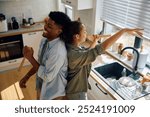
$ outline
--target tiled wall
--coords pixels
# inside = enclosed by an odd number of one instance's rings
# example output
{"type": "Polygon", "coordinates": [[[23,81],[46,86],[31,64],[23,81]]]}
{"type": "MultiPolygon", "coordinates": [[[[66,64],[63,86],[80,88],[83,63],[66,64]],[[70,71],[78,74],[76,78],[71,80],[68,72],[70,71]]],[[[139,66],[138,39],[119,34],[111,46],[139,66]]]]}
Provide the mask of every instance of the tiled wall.
{"type": "Polygon", "coordinates": [[[18,18],[19,23],[21,23],[22,19],[22,14],[24,13],[26,18],[30,17],[34,17],[33,18],[35,22],[40,21],[41,21],[47,16],[50,11],[56,10],[57,6],[56,8],[56,0],[19,0],[15,1],[16,0],[12,1],[0,2],[0,13],[1,13],[5,14],[9,22],[10,20],[10,18],[14,16],[18,18]]]}

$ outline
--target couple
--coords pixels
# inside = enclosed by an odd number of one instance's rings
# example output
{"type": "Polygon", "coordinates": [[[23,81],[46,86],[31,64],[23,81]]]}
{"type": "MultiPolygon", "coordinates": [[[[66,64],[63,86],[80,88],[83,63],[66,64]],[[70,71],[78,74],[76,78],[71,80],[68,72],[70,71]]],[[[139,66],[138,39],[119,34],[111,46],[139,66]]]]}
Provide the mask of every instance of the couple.
{"type": "Polygon", "coordinates": [[[81,22],[77,21],[71,21],[67,15],[63,13],[58,11],[53,11],[55,12],[50,12],[49,17],[45,21],[43,37],[45,37],[41,42],[39,51],[38,56],[38,60],[37,62],[33,56],[34,52],[32,48],[25,46],[23,53],[24,57],[32,64],[32,67],[26,75],[21,79],[20,84],[21,89],[26,87],[26,83],[32,75],[36,73],[36,81],[37,99],[46,100],[56,99],[61,100],[65,99],[76,100],[85,100],[87,91],[90,85],[88,83],[88,77],[90,72],[91,64],[96,58],[97,56],[101,54],[114,43],[123,34],[127,32],[129,33],[136,32],[140,31],[140,29],[130,29],[126,28],[121,30],[112,36],[102,43],[95,46],[95,42],[100,38],[98,35],[93,35],[93,40],[94,40],[91,50],[90,48],[85,50],[80,48],[81,43],[83,43],[86,39],[87,34],[85,26],[81,22]]]}

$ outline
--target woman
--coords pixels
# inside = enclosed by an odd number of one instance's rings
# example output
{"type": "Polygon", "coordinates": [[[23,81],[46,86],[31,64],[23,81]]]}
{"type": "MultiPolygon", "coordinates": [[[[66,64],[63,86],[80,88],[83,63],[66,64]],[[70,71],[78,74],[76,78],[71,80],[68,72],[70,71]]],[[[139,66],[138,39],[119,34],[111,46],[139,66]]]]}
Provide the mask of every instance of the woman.
{"type": "MultiPolygon", "coordinates": [[[[91,49],[86,50],[81,48],[80,47],[81,44],[86,40],[87,36],[85,25],[78,21],[73,21],[66,27],[64,32],[65,36],[68,58],[68,74],[67,79],[68,81],[66,89],[68,99],[75,100],[84,100],[87,98],[86,95],[88,88],[90,88],[90,86],[88,83],[88,78],[90,73],[91,67],[91,63],[95,60],[97,56],[101,54],[114,43],[118,40],[121,35],[127,32],[130,33],[136,32],[139,33],[138,31],[141,29],[130,29],[126,28],[121,30],[112,36],[107,39],[107,40],[91,49]]],[[[99,36],[95,35],[93,36],[94,40],[98,40],[99,36]]]]}

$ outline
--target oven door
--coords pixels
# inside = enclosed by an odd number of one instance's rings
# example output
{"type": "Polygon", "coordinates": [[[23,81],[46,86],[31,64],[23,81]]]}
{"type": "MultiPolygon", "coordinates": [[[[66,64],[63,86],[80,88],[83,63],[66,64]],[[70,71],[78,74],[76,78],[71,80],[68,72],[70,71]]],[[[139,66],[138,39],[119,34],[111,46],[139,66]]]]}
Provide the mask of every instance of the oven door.
{"type": "MultiPolygon", "coordinates": [[[[2,69],[6,66],[9,67],[7,66],[11,67],[11,65],[15,63],[16,65],[17,59],[19,59],[23,57],[22,51],[23,49],[23,41],[22,34],[19,35],[11,36],[0,38],[0,66],[2,69]]],[[[19,60],[18,63],[20,62],[19,60]]]]}
{"type": "Polygon", "coordinates": [[[11,60],[23,57],[22,51],[23,47],[23,42],[22,35],[16,35],[14,36],[7,37],[1,38],[0,39],[0,62],[11,60]]]}

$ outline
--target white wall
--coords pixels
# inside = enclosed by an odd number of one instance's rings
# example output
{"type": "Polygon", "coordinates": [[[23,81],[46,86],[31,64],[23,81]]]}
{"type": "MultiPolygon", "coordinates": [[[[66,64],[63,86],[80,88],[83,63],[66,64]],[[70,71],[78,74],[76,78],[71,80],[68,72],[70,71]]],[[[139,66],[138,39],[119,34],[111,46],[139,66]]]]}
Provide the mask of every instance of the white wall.
{"type": "Polygon", "coordinates": [[[102,31],[103,25],[103,21],[100,20],[100,18],[102,14],[102,12],[103,0],[93,0],[94,4],[93,5],[93,12],[92,17],[93,15],[92,26],[92,33],[94,34],[98,34],[102,31]]]}
{"type": "Polygon", "coordinates": [[[78,11],[77,16],[75,20],[77,20],[77,17],[80,17],[82,23],[84,23],[86,27],[88,33],[91,34],[92,28],[92,17],[91,17],[93,13],[93,9],[89,9],[85,10],[81,10],[77,11],[77,13],[78,11]]]}
{"type": "Polygon", "coordinates": [[[18,21],[21,23],[22,15],[22,13],[24,13],[26,18],[30,17],[34,17],[33,18],[35,22],[40,21],[42,21],[49,13],[51,11],[57,10],[56,4],[57,6],[57,1],[55,0],[21,0],[15,1],[16,0],[12,1],[0,2],[0,13],[1,13],[5,14],[9,22],[11,20],[9,19],[13,16],[17,17],[18,21]]]}

